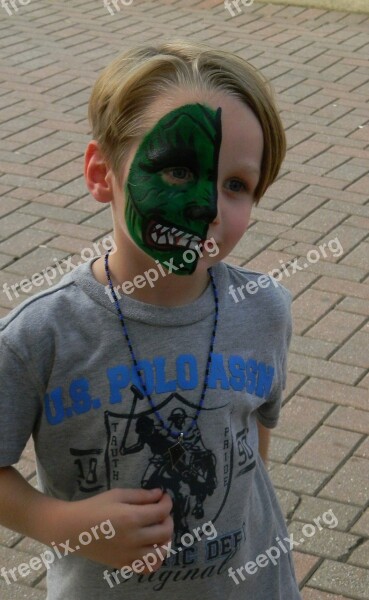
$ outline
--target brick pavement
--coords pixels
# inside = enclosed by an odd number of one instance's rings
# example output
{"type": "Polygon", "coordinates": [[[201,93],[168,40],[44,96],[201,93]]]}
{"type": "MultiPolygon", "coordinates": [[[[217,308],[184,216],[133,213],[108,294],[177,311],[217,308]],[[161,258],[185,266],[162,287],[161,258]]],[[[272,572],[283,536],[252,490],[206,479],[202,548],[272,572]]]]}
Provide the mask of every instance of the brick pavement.
{"type": "MultiPolygon", "coordinates": [[[[203,41],[237,53],[262,70],[275,86],[290,148],[280,176],[254,211],[252,225],[230,260],[263,271],[287,266],[282,282],[293,292],[294,333],[289,363],[289,378],[279,426],[273,433],[270,455],[270,471],[292,534],[300,536],[304,525],[331,508],[339,521],[336,529],[325,527],[294,550],[294,559],[304,600],[369,600],[369,353],[369,204],[368,195],[369,121],[368,16],[256,2],[232,19],[219,0],[136,0],[112,16],[100,1],[78,0],[58,1],[33,0],[10,15],[0,8],[1,49],[0,96],[0,269],[0,317],[28,296],[21,291],[9,299],[2,289],[72,254],[76,260],[79,252],[111,231],[109,208],[103,208],[87,194],[82,175],[84,147],[89,138],[85,104],[97,72],[122,49],[140,42],[155,42],[172,35],[203,41]],[[344,252],[328,252],[313,264],[321,252],[320,245],[338,237],[344,252]],[[292,264],[297,257],[306,267],[292,275],[292,264]]],[[[41,545],[0,527],[0,564],[13,567],[41,552],[41,545]]],[[[45,599],[45,572],[36,571],[10,587],[0,581],[0,599],[45,599]]],[[[29,442],[18,467],[24,476],[36,486],[34,456],[29,442]]]]}

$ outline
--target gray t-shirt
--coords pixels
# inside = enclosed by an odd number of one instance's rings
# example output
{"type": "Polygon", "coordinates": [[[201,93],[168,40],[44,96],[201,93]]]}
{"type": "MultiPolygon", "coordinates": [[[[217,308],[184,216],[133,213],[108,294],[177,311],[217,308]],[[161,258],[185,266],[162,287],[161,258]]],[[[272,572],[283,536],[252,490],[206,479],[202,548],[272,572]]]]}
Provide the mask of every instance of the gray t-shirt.
{"type": "MultiPolygon", "coordinates": [[[[91,266],[96,257],[63,277],[59,284],[24,301],[0,322],[0,467],[17,463],[31,434],[35,444],[39,485],[43,493],[73,502],[115,488],[164,487],[173,498],[175,530],[172,552],[158,572],[105,579],[106,567],[74,554],[55,560],[48,573],[48,600],[150,600],[155,597],[200,600],[301,600],[290,555],[286,525],[273,488],[258,451],[257,419],[270,429],[277,424],[286,374],[286,356],[291,335],[290,292],[275,282],[235,302],[228,290],[256,280],[260,274],[220,262],[212,269],[219,296],[219,320],[204,406],[194,427],[184,441],[185,453],[172,468],[167,449],[177,441],[159,423],[149,402],[141,393],[115,306],[103,286],[93,276],[91,266]],[[273,547],[281,553],[277,560],[260,560],[260,566],[240,569],[273,547]],[[237,576],[228,574],[231,566],[237,576]]],[[[199,404],[214,318],[213,292],[210,284],[200,297],[190,304],[169,308],[142,303],[126,295],[120,301],[133,347],[149,392],[163,419],[174,431],[187,430],[199,404]]]]}

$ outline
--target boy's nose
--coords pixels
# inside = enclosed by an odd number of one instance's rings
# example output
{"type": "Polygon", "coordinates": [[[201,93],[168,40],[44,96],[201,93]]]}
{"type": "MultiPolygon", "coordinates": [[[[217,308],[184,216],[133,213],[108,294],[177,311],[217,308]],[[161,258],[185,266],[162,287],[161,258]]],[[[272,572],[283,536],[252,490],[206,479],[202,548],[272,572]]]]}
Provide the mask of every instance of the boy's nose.
{"type": "Polygon", "coordinates": [[[202,220],[210,224],[217,216],[217,210],[216,206],[200,206],[194,205],[186,208],[184,212],[185,217],[189,219],[193,219],[202,220]]]}

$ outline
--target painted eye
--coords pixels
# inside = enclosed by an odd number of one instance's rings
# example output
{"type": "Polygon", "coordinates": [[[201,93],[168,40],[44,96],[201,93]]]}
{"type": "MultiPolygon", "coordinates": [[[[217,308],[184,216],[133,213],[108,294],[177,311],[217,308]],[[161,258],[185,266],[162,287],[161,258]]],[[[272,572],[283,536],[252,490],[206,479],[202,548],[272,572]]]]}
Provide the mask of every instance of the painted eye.
{"type": "Polygon", "coordinates": [[[194,177],[192,171],[186,167],[173,167],[163,171],[163,179],[169,183],[176,184],[180,184],[191,181],[195,178],[194,177]]]}
{"type": "Polygon", "coordinates": [[[241,180],[235,179],[230,179],[229,181],[230,185],[229,187],[230,191],[235,192],[246,191],[247,193],[248,189],[248,185],[247,187],[241,180]]]}

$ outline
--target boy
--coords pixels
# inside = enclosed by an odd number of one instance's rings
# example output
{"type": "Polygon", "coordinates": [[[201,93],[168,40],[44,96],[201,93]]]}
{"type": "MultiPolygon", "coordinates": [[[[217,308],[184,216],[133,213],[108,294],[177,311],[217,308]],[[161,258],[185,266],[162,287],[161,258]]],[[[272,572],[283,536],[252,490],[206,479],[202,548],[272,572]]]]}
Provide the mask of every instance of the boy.
{"type": "Polygon", "coordinates": [[[94,136],[85,154],[85,176],[88,189],[97,201],[111,203],[116,250],[77,268],[55,287],[26,301],[1,322],[2,423],[0,454],[0,523],[49,545],[67,542],[72,551],[52,564],[48,574],[48,600],[149,599],[157,592],[163,597],[214,599],[300,600],[289,549],[252,572],[244,566],[288,536],[284,519],[262,459],[266,459],[270,428],[276,426],[286,375],[286,356],[291,334],[290,293],[279,285],[262,286],[236,305],[227,290],[256,281],[259,274],[222,263],[246,231],[252,207],[276,178],[286,149],[283,129],[270,93],[261,77],[241,58],[197,44],[175,41],[156,48],[139,48],[121,55],[99,76],[90,98],[89,114],[94,136]],[[34,438],[41,492],[33,490],[13,468],[31,434],[34,438]],[[81,548],[81,533],[109,519],[116,533],[112,539],[94,539],[81,548]],[[248,573],[239,585],[232,574],[248,573]]]}

